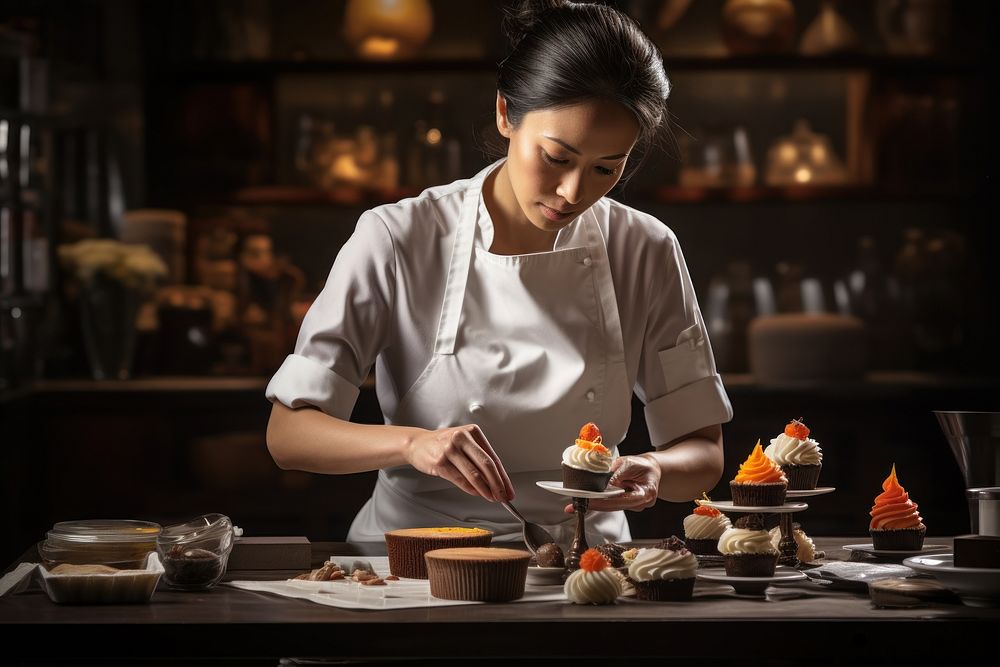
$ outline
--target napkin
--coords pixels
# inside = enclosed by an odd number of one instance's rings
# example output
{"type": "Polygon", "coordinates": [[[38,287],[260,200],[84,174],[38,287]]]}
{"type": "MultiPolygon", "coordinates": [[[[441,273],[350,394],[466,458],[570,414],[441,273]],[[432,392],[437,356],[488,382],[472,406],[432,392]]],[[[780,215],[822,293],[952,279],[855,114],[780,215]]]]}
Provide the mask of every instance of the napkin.
{"type": "MultiPolygon", "coordinates": [[[[360,610],[379,610],[483,604],[482,602],[438,599],[431,595],[429,580],[401,579],[397,581],[387,581],[385,586],[365,586],[349,580],[341,580],[324,582],[297,580],[283,581],[232,581],[222,584],[240,589],[306,600],[321,605],[360,610]]],[[[561,586],[540,586],[526,585],[524,597],[512,602],[562,601],[566,599],[561,586]]],[[[376,557],[369,560],[376,573],[383,577],[389,574],[388,557],[376,557]]]]}

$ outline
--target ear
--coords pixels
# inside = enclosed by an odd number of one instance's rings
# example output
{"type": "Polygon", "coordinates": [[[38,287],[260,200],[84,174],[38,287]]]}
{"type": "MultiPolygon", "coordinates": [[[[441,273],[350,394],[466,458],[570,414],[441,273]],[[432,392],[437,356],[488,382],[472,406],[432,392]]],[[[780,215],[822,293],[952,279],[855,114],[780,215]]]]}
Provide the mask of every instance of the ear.
{"type": "Polygon", "coordinates": [[[496,101],[496,118],[497,128],[501,136],[509,139],[513,128],[510,123],[508,118],[506,101],[498,91],[496,101]]]}

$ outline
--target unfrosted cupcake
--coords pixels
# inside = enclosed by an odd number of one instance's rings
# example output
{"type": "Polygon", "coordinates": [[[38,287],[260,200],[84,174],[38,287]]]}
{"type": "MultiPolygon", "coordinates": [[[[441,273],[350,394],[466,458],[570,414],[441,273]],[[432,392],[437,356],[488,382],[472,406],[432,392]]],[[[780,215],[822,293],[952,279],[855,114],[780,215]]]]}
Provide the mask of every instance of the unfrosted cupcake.
{"type": "Polygon", "coordinates": [[[703,505],[696,500],[696,508],[683,520],[684,540],[689,551],[698,555],[718,555],[718,541],[723,532],[732,526],[729,518],[717,509],[703,505]]]}
{"type": "Polygon", "coordinates": [[[592,491],[605,491],[612,474],[611,467],[614,456],[609,449],[604,446],[599,428],[594,423],[588,423],[582,427],[574,444],[564,450],[562,458],[562,475],[564,488],[592,491]]]}
{"type": "Polygon", "coordinates": [[[640,549],[628,567],[628,578],[636,590],[636,597],[643,600],[664,601],[684,601],[692,599],[696,572],[698,565],[696,558],[675,535],[655,547],[640,549]]]}
{"type": "Polygon", "coordinates": [[[876,497],[871,512],[870,532],[875,550],[920,550],[923,544],[926,528],[918,511],[918,505],[909,499],[908,494],[899,482],[893,465],[890,475],[882,484],[883,493],[876,497]]]}
{"type": "Polygon", "coordinates": [[[570,573],[564,584],[564,592],[570,601],[577,604],[592,604],[596,605],[613,604],[622,593],[622,585],[619,577],[603,555],[595,549],[591,548],[584,552],[580,559],[580,568],[570,573]]]}
{"type": "Polygon", "coordinates": [[[789,490],[807,490],[816,488],[822,465],[823,453],[817,441],[809,437],[810,429],[800,420],[793,420],[785,426],[783,433],[772,439],[764,454],[775,462],[787,477],[789,490]]]}
{"type": "Polygon", "coordinates": [[[772,545],[770,535],[763,527],[762,517],[756,514],[749,514],[739,518],[734,526],[726,530],[719,539],[718,548],[725,558],[725,568],[728,576],[741,577],[773,577],[779,556],[778,550],[772,545]]]}
{"type": "Polygon", "coordinates": [[[787,479],[779,467],[765,455],[758,439],[750,456],[741,466],[736,476],[730,483],[733,504],[737,506],[766,507],[783,505],[788,484],[787,479]]]}

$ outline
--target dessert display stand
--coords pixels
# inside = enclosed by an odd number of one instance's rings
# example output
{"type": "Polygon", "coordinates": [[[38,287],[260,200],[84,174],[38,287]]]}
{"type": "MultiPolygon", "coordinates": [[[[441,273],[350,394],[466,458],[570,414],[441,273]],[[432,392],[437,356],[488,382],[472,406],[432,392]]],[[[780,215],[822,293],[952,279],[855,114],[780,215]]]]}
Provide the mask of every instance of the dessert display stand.
{"type": "Polygon", "coordinates": [[[622,494],[626,491],[621,488],[611,487],[605,491],[589,491],[577,489],[564,488],[561,482],[540,481],[535,483],[541,488],[555,494],[571,498],[576,520],[576,524],[574,537],[565,559],[566,569],[570,571],[578,569],[582,554],[589,548],[585,532],[585,518],[591,498],[607,498],[622,494]]]}

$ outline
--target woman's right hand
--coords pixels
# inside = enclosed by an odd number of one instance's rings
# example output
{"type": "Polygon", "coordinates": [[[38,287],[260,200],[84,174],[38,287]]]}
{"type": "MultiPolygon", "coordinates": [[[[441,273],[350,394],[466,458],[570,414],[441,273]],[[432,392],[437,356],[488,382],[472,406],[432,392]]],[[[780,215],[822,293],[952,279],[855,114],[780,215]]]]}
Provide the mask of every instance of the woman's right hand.
{"type": "Polygon", "coordinates": [[[470,495],[477,495],[491,501],[512,500],[514,495],[512,484],[500,460],[480,428],[475,423],[431,431],[425,431],[413,437],[406,448],[405,457],[408,463],[421,472],[446,479],[470,495]]]}

